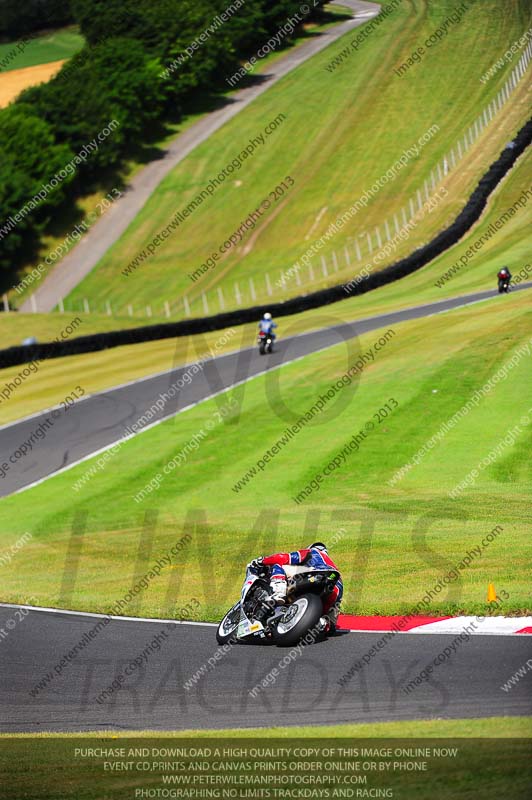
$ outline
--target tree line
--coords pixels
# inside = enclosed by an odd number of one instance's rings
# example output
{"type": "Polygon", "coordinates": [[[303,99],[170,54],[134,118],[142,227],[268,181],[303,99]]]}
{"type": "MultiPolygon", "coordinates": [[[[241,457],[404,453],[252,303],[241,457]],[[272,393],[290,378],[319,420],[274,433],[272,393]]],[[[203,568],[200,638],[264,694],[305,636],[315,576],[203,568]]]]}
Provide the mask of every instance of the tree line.
{"type": "Polygon", "coordinates": [[[15,37],[63,23],[77,22],[87,44],[49,82],[26,90],[7,108],[0,112],[0,278],[5,287],[23,260],[36,251],[43,231],[90,187],[107,186],[111,175],[115,178],[130,157],[149,157],[149,144],[160,139],[166,122],[176,122],[188,111],[212,108],[218,94],[228,88],[223,78],[234,73],[244,59],[260,47],[302,8],[299,0],[103,0],[0,0],[1,36],[15,37]],[[30,202],[90,142],[96,139],[112,119],[120,124],[74,172],[65,176],[36,204],[30,202]],[[182,58],[194,41],[202,41],[192,57],[182,58]],[[165,77],[164,70],[177,60],[179,67],[165,77]]]}

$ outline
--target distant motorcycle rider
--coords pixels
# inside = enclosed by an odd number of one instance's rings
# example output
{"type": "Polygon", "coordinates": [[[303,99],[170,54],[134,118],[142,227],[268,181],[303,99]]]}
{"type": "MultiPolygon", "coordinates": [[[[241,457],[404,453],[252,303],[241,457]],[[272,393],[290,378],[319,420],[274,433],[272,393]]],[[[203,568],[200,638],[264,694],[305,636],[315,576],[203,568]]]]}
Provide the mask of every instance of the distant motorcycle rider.
{"type": "Polygon", "coordinates": [[[273,321],[272,316],[270,312],[265,312],[262,318],[258,324],[258,328],[260,333],[264,333],[271,336],[273,341],[276,337],[274,330],[278,325],[273,321]]]}
{"type": "MultiPolygon", "coordinates": [[[[251,562],[252,566],[258,567],[267,566],[270,572],[270,586],[272,591],[273,599],[277,605],[282,605],[286,602],[287,588],[287,579],[295,575],[313,571],[323,571],[334,570],[339,573],[338,568],[329,556],[326,545],[321,542],[315,542],[306,548],[287,553],[279,553],[264,557],[260,557],[251,562]]],[[[329,624],[329,629],[333,631],[336,627],[343,591],[343,583],[339,578],[330,594],[324,599],[324,613],[329,624]]]]}
{"type": "Polygon", "coordinates": [[[498,276],[498,283],[499,291],[501,291],[503,286],[507,283],[509,286],[512,276],[508,267],[503,267],[498,273],[497,278],[498,276]]]}

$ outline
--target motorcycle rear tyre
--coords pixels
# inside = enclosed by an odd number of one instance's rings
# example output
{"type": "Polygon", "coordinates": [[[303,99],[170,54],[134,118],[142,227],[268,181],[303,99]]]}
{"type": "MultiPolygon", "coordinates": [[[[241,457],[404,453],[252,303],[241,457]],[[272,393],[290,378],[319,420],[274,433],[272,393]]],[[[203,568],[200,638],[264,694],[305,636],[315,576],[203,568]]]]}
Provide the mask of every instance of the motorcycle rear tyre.
{"type": "MultiPolygon", "coordinates": [[[[280,646],[292,646],[296,644],[310,631],[316,626],[320,618],[323,614],[323,604],[319,596],[315,594],[306,594],[297,598],[294,604],[302,600],[307,600],[307,605],[306,610],[296,624],[286,633],[280,633],[277,626],[273,632],[272,630],[274,642],[280,646]]],[[[317,631],[314,638],[318,638],[317,631]]]]}

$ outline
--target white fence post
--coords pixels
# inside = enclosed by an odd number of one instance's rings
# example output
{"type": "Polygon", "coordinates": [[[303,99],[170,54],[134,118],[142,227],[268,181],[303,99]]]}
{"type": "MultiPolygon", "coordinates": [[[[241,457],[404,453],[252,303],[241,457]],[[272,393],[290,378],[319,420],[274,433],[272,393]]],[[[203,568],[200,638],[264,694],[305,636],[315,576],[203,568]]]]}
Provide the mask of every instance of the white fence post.
{"type": "Polygon", "coordinates": [[[355,247],[357,259],[359,261],[363,260],[362,259],[358,237],[355,241],[355,247]]]}
{"type": "Polygon", "coordinates": [[[164,304],[164,308],[166,317],[169,318],[170,316],[170,307],[168,301],[165,301],[164,304]]]}
{"type": "Polygon", "coordinates": [[[386,236],[387,241],[389,242],[391,237],[390,236],[390,232],[388,220],[385,220],[384,224],[385,228],[386,236]]]}
{"type": "Polygon", "coordinates": [[[191,312],[188,298],[185,294],[183,297],[183,303],[186,316],[189,317],[191,316],[191,312]]]}
{"type": "Polygon", "coordinates": [[[83,302],[84,309],[85,313],[90,313],[90,308],[88,299],[85,298],[83,302]]]}
{"type": "Polygon", "coordinates": [[[345,246],[344,247],[344,252],[345,256],[346,266],[350,266],[351,262],[350,255],[347,245],[345,246]]]}
{"type": "Polygon", "coordinates": [[[225,310],[225,303],[223,295],[222,287],[218,287],[217,289],[219,301],[219,307],[221,311],[225,310]]]}
{"type": "Polygon", "coordinates": [[[373,250],[373,248],[370,234],[368,233],[366,233],[367,240],[369,253],[372,254],[373,250]]]}
{"type": "Polygon", "coordinates": [[[251,297],[253,302],[256,302],[256,296],[254,284],[253,280],[250,276],[249,280],[249,284],[251,297]]]}
{"type": "Polygon", "coordinates": [[[30,299],[31,303],[32,311],[33,313],[37,313],[37,305],[36,301],[35,294],[32,294],[30,299]]]}
{"type": "Polygon", "coordinates": [[[328,277],[328,272],[326,260],[324,256],[323,255],[321,256],[322,272],[324,277],[328,277]]]}
{"type": "Polygon", "coordinates": [[[235,283],[234,286],[235,298],[238,306],[242,305],[241,300],[241,296],[239,288],[237,283],[235,283]]]}
{"type": "Polygon", "coordinates": [[[265,274],[265,279],[267,295],[270,297],[272,296],[272,289],[269,274],[267,271],[265,274]]]}
{"type": "Polygon", "coordinates": [[[3,301],[4,311],[5,313],[9,313],[10,310],[8,301],[7,294],[4,293],[3,296],[3,301]]]}
{"type": "Polygon", "coordinates": [[[128,313],[131,318],[133,315],[133,309],[131,304],[129,304],[127,308],[128,308],[128,313]]]}
{"type": "Polygon", "coordinates": [[[202,296],[203,307],[205,314],[209,314],[209,308],[206,293],[204,292],[203,291],[202,296]]]}
{"type": "Polygon", "coordinates": [[[312,282],[314,281],[314,274],[312,262],[309,261],[309,281],[312,282]]]}
{"type": "Polygon", "coordinates": [[[106,301],[106,307],[107,315],[109,316],[113,315],[112,314],[111,306],[109,301],[106,301]]]}
{"type": "Polygon", "coordinates": [[[64,308],[64,301],[62,297],[59,302],[59,309],[60,313],[64,313],[65,309],[64,308]]]}
{"type": "Polygon", "coordinates": [[[397,215],[397,213],[394,213],[394,222],[395,232],[398,234],[400,230],[399,221],[397,215]]]}

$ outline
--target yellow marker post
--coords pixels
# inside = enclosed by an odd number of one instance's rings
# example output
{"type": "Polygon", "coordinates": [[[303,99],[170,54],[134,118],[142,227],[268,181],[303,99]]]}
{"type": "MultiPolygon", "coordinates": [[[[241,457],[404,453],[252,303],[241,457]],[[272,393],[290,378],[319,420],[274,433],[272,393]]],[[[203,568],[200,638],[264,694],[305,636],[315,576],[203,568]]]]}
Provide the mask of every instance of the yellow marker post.
{"type": "Polygon", "coordinates": [[[493,583],[489,583],[488,587],[487,602],[495,602],[497,599],[495,588],[493,583]]]}

